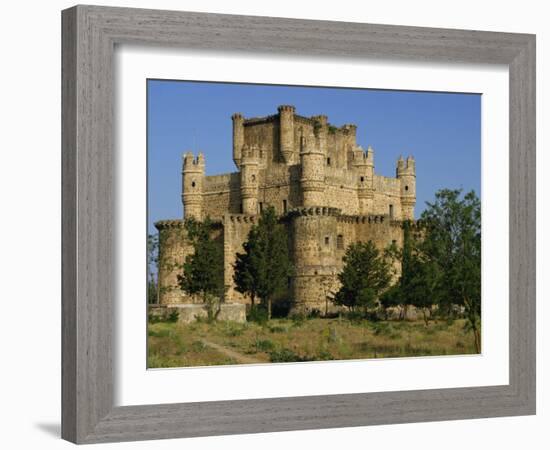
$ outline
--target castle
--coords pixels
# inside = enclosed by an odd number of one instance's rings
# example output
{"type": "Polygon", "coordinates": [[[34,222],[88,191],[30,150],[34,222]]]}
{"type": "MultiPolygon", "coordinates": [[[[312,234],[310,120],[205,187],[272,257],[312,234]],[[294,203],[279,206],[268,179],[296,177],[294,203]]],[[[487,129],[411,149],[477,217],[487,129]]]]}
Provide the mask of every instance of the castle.
{"type": "MultiPolygon", "coordinates": [[[[221,175],[205,176],[205,160],[202,154],[187,153],[183,156],[182,183],[182,198],[185,218],[193,217],[200,220],[210,216],[215,225],[211,238],[223,246],[226,303],[246,303],[250,300],[234,289],[233,275],[236,253],[241,251],[249,231],[265,207],[272,206],[288,230],[290,252],[294,267],[294,274],[289,281],[287,295],[296,311],[325,310],[325,286],[337,287],[337,275],[342,269],[342,258],[348,245],[353,242],[371,240],[381,249],[393,243],[401,247],[403,240],[402,220],[413,220],[416,197],[415,160],[411,157],[398,159],[395,179],[374,173],[374,151],[370,146],[366,151],[356,143],[356,126],[352,124],[336,127],[329,123],[326,116],[303,117],[297,114],[293,106],[281,105],[275,115],[247,119],[238,113],[232,115],[233,133],[233,159],[238,171],[221,175]]],[[[159,232],[159,302],[164,305],[190,303],[196,301],[178,288],[177,278],[186,255],[193,251],[186,236],[182,220],[164,220],[154,224],[159,232]]]]}

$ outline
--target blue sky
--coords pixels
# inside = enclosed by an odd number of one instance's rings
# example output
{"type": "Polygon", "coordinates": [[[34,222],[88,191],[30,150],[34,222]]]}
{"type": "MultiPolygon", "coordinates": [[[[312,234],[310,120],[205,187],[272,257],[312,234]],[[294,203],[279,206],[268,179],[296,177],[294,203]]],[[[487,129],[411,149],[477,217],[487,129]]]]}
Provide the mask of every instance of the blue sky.
{"type": "Polygon", "coordinates": [[[181,154],[191,149],[195,154],[200,150],[205,154],[207,175],[236,171],[232,158],[232,129],[231,114],[241,112],[246,118],[275,114],[279,104],[293,104],[298,114],[305,116],[325,114],[333,125],[340,126],[346,123],[355,123],[357,127],[357,143],[365,148],[370,144],[375,152],[375,172],[387,176],[395,176],[395,167],[398,156],[415,155],[417,171],[417,203],[414,215],[418,217],[425,207],[426,201],[432,201],[437,190],[443,188],[462,188],[467,191],[473,189],[480,195],[481,151],[481,96],[476,94],[441,93],[263,85],[194,82],[163,80],[148,80],[148,232],[155,233],[153,223],[159,219],[182,218],[181,189],[181,154]]]}

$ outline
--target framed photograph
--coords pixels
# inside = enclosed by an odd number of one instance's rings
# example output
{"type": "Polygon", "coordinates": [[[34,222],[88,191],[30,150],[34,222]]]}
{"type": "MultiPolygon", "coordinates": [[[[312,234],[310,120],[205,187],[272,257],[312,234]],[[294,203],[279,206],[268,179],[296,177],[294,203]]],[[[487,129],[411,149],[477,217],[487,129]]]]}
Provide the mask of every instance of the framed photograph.
{"type": "Polygon", "coordinates": [[[63,162],[62,436],[75,443],[89,443],[309,429],[535,414],[535,39],[534,35],[87,6],[76,6],[62,12],[63,162]]]}

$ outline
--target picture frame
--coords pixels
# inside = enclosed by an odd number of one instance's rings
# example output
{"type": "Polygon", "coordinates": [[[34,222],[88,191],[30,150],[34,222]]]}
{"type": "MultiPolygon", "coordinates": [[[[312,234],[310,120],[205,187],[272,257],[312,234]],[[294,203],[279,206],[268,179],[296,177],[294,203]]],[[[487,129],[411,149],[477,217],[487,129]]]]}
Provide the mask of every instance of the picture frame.
{"type": "Polygon", "coordinates": [[[62,11],[62,438],[77,443],[89,443],[268,432],[535,414],[536,407],[535,314],[535,35],[322,21],[90,6],[77,6],[62,11]],[[116,45],[129,43],[192,49],[313,55],[325,58],[381,58],[403,60],[507,65],[509,70],[510,217],[509,380],[508,385],[424,390],[128,406],[114,406],[113,323],[116,268],[114,257],[115,174],[113,53],[116,45]]]}

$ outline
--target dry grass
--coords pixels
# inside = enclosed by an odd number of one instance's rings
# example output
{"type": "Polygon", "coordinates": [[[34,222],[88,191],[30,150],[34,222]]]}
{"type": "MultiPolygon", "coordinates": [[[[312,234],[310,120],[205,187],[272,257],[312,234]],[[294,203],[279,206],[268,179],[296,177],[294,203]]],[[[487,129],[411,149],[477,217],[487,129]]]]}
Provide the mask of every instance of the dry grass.
{"type": "Polygon", "coordinates": [[[174,323],[149,323],[148,358],[148,367],[174,367],[235,364],[239,361],[209,347],[208,342],[220,345],[246,357],[250,357],[259,362],[284,362],[425,356],[476,354],[472,332],[464,331],[464,320],[458,320],[449,324],[445,322],[432,322],[426,327],[423,322],[376,322],[362,321],[354,322],[344,319],[311,319],[305,320],[275,319],[263,325],[252,323],[239,324],[230,322],[217,322],[210,324],[201,322],[185,325],[174,323]]]}

